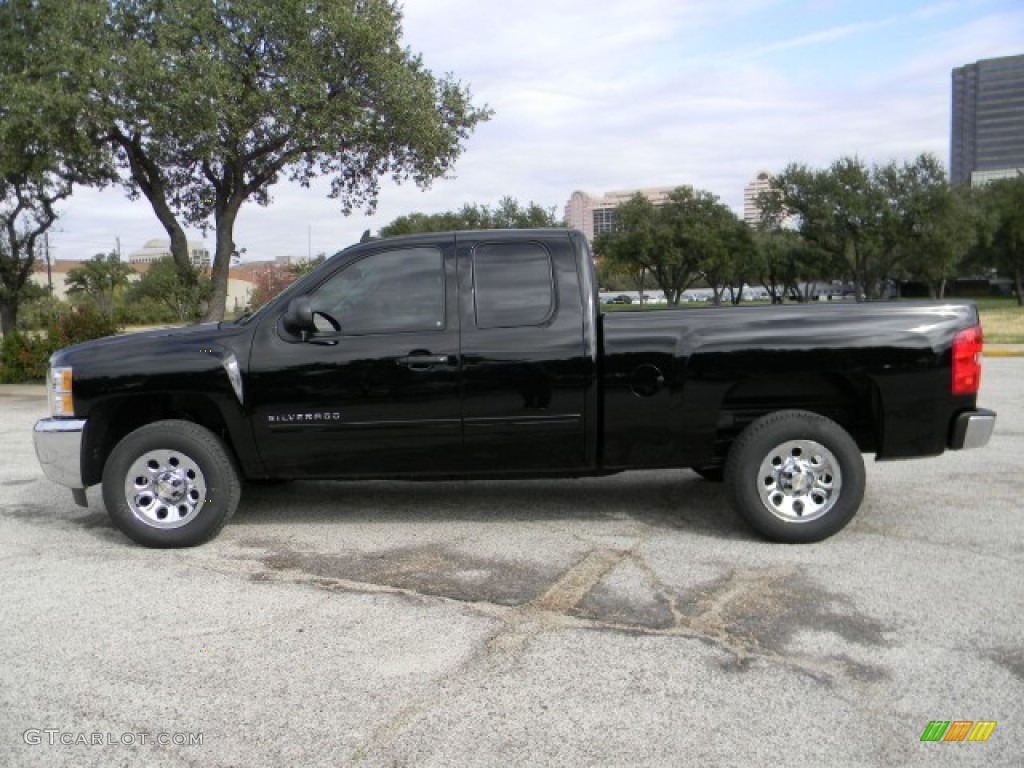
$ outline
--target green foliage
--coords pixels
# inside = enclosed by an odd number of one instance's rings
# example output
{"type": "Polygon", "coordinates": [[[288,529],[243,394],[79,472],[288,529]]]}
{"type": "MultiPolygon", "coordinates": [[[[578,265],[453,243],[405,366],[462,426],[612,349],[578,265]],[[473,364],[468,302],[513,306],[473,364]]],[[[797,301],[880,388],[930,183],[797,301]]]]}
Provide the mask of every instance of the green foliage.
{"type": "Polygon", "coordinates": [[[194,322],[200,318],[205,304],[212,296],[213,288],[209,278],[191,266],[179,267],[172,257],[165,257],[152,263],[138,281],[131,285],[126,294],[126,306],[139,305],[150,307],[149,312],[155,314],[154,305],[162,307],[161,318],[182,322],[194,322]]]}
{"type": "Polygon", "coordinates": [[[754,251],[748,232],[734,213],[711,193],[689,187],[680,187],[669,194],[665,203],[657,206],[639,193],[617,207],[615,213],[615,232],[597,237],[594,250],[620,269],[636,273],[645,272],[650,274],[664,293],[669,304],[677,305],[683,292],[699,278],[704,277],[715,290],[716,302],[720,301],[723,289],[749,270],[754,251]]]}
{"type": "Polygon", "coordinates": [[[128,284],[130,275],[135,274],[135,269],[120,260],[116,253],[95,254],[92,259],[82,262],[81,266],[70,269],[66,279],[69,296],[84,296],[108,318],[113,318],[115,295],[128,284]]]}
{"type": "Polygon", "coordinates": [[[766,228],[777,228],[794,219],[800,235],[823,253],[831,256],[832,269],[841,269],[867,297],[877,297],[883,279],[905,277],[925,281],[935,293],[946,279],[954,275],[974,239],[970,208],[963,194],[950,188],[939,160],[924,153],[908,163],[867,166],[859,158],[842,157],[826,169],[812,169],[802,165],[790,165],[771,181],[771,189],[760,198],[766,228]]]}
{"type": "Polygon", "coordinates": [[[24,303],[21,305],[18,318],[18,330],[44,330],[57,314],[70,308],[70,305],[53,296],[45,289],[38,288],[35,284],[30,284],[33,289],[24,299],[24,303]]]}
{"type": "Polygon", "coordinates": [[[255,277],[255,283],[250,300],[252,310],[257,309],[268,302],[289,285],[296,280],[299,274],[294,268],[277,264],[267,264],[255,277]]]}
{"type": "Polygon", "coordinates": [[[1019,305],[1024,305],[1024,174],[1018,173],[1015,177],[993,181],[980,191],[979,197],[984,213],[979,223],[980,241],[979,253],[974,255],[974,261],[1002,271],[1013,279],[1019,305]]]}
{"type": "Polygon", "coordinates": [[[595,265],[597,274],[598,284],[604,291],[635,291],[639,292],[658,288],[657,284],[644,267],[640,267],[632,264],[616,262],[609,259],[599,259],[595,265]]]}
{"type": "Polygon", "coordinates": [[[112,335],[118,331],[118,327],[98,309],[89,304],[62,312],[52,317],[44,333],[22,333],[16,330],[4,337],[0,354],[0,382],[13,383],[45,379],[49,357],[58,349],[93,339],[112,335]]]}
{"type": "Polygon", "coordinates": [[[58,314],[48,326],[47,337],[54,350],[86,341],[116,334],[120,328],[113,320],[92,306],[86,305],[58,314]]]}
{"type": "Polygon", "coordinates": [[[235,253],[234,226],[239,209],[249,200],[266,206],[273,185],[285,178],[307,186],[317,177],[326,176],[343,212],[375,208],[381,176],[425,186],[450,171],[475,125],[490,118],[490,109],[473,106],[469,89],[450,75],[435,76],[402,41],[401,10],[395,0],[233,0],[127,0],[115,3],[104,0],[25,0],[19,3],[17,32],[5,41],[16,64],[9,67],[12,83],[38,103],[67,102],[88,136],[99,141],[115,157],[122,182],[135,196],[145,196],[170,238],[175,261],[183,269],[188,260],[183,224],[217,230],[208,319],[220,319],[224,313],[230,260],[235,253]]]}
{"type": "Polygon", "coordinates": [[[42,237],[56,220],[55,204],[71,195],[73,184],[102,184],[111,174],[106,154],[97,147],[96,136],[88,121],[84,95],[76,94],[78,75],[75,59],[53,54],[69,49],[67,4],[53,0],[21,1],[0,3],[0,327],[6,336],[16,329],[19,306],[28,296],[31,275],[42,237]]]}
{"type": "Polygon", "coordinates": [[[48,341],[46,337],[14,331],[3,336],[0,354],[0,383],[19,383],[33,380],[37,381],[45,378],[49,358],[55,349],[48,341]]]}
{"type": "Polygon", "coordinates": [[[878,280],[878,276],[868,270],[875,267],[873,256],[879,245],[882,210],[882,197],[872,182],[870,169],[858,158],[844,157],[832,163],[828,169],[818,170],[801,165],[791,165],[771,180],[771,190],[761,197],[764,220],[779,227],[784,219],[796,218],[801,236],[824,252],[832,255],[835,263],[845,265],[846,275],[851,275],[861,289],[878,280]]]}
{"type": "Polygon", "coordinates": [[[435,214],[412,213],[401,217],[380,229],[380,237],[429,232],[440,232],[458,230],[503,229],[516,228],[541,228],[562,226],[562,222],[557,219],[554,208],[546,209],[532,201],[524,206],[510,196],[506,196],[493,208],[486,205],[466,204],[461,210],[435,214]]]}
{"type": "Polygon", "coordinates": [[[899,166],[892,162],[875,170],[875,179],[881,188],[885,202],[883,217],[883,245],[889,257],[887,264],[889,277],[904,276],[926,283],[933,298],[943,294],[946,281],[955,277],[957,268],[975,240],[973,213],[969,200],[970,190],[949,186],[943,167],[933,155],[921,155],[913,161],[899,166]]]}
{"type": "Polygon", "coordinates": [[[820,281],[830,281],[837,272],[832,269],[830,256],[808,242],[795,232],[783,229],[765,230],[754,231],[755,251],[751,282],[758,282],[765,288],[773,302],[778,303],[788,297],[807,302],[815,284],[820,281]]]}
{"type": "Polygon", "coordinates": [[[299,278],[312,271],[323,263],[327,257],[325,253],[321,252],[311,259],[306,260],[290,265],[289,269],[299,278]]]}

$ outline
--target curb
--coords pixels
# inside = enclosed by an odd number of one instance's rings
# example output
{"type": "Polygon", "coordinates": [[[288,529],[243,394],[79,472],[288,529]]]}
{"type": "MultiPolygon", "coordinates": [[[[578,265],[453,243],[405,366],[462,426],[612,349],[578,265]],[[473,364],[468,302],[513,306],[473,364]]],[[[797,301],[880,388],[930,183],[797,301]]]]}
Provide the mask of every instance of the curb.
{"type": "Polygon", "coordinates": [[[998,348],[986,347],[983,352],[983,357],[988,358],[1001,358],[1024,357],[1024,348],[1019,349],[1015,348],[998,348]]]}

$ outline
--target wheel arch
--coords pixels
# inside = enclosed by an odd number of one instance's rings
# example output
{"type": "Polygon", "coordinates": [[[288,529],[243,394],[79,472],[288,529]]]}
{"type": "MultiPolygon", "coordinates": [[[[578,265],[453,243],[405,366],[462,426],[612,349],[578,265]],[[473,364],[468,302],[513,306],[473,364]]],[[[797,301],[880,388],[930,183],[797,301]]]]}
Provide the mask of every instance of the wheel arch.
{"type": "Polygon", "coordinates": [[[793,373],[749,376],[731,386],[722,397],[714,447],[714,463],[724,463],[732,444],[744,429],[759,418],[777,411],[800,410],[816,413],[837,423],[854,439],[862,453],[877,452],[883,437],[882,396],[874,380],[866,375],[831,372],[813,372],[797,371],[793,373]]]}
{"type": "Polygon", "coordinates": [[[166,419],[178,419],[191,422],[204,427],[220,438],[232,454],[237,465],[245,471],[244,451],[239,451],[238,435],[234,434],[222,408],[208,395],[192,392],[161,392],[142,395],[110,398],[96,405],[90,410],[82,448],[82,476],[86,487],[101,482],[105,463],[118,442],[131,432],[147,424],[166,419]]]}

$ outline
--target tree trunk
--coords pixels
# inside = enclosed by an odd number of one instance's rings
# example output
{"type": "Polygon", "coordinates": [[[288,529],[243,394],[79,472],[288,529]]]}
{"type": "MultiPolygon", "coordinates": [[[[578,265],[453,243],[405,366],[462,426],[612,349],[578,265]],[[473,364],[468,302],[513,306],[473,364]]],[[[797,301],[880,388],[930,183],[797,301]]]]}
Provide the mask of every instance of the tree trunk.
{"type": "Polygon", "coordinates": [[[165,221],[161,219],[170,238],[170,248],[171,254],[181,274],[187,274],[191,276],[194,283],[194,274],[192,270],[191,258],[188,249],[187,237],[183,229],[173,217],[165,221]]]}
{"type": "Polygon", "coordinates": [[[211,280],[213,289],[209,304],[203,316],[203,321],[222,321],[224,317],[226,304],[230,262],[234,248],[232,236],[229,232],[218,227],[216,235],[216,247],[214,260],[211,272],[211,280]]]}
{"type": "Polygon", "coordinates": [[[1014,272],[1017,300],[1018,306],[1024,306],[1024,291],[1022,291],[1022,275],[1022,271],[1018,266],[1014,272]]]}
{"type": "Polygon", "coordinates": [[[16,324],[18,308],[18,304],[17,299],[0,299],[0,329],[4,338],[8,338],[16,329],[16,324]]]}
{"type": "Polygon", "coordinates": [[[114,143],[124,151],[128,159],[133,180],[149,202],[154,213],[170,238],[170,250],[176,264],[182,271],[191,265],[189,256],[186,236],[167,200],[166,184],[158,166],[146,153],[140,140],[118,132],[111,137],[114,143]]]}
{"type": "Polygon", "coordinates": [[[224,320],[228,288],[229,273],[232,258],[235,252],[235,244],[233,240],[233,228],[242,199],[231,199],[226,206],[216,214],[216,246],[211,275],[213,292],[209,304],[202,318],[205,322],[224,320]]]}

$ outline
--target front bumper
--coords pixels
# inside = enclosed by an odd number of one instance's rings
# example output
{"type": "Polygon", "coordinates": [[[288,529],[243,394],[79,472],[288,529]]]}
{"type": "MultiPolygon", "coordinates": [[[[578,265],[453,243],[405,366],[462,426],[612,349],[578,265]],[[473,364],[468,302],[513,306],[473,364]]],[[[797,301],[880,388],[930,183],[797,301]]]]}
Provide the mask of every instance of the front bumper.
{"type": "Polygon", "coordinates": [[[986,445],[992,435],[996,419],[996,413],[986,409],[978,409],[959,414],[954,422],[949,447],[954,450],[977,448],[986,445]]]}
{"type": "Polygon", "coordinates": [[[49,418],[40,420],[34,426],[33,436],[36,454],[45,475],[53,482],[71,488],[76,501],[81,504],[85,497],[81,468],[81,447],[86,420],[49,418]]]}

